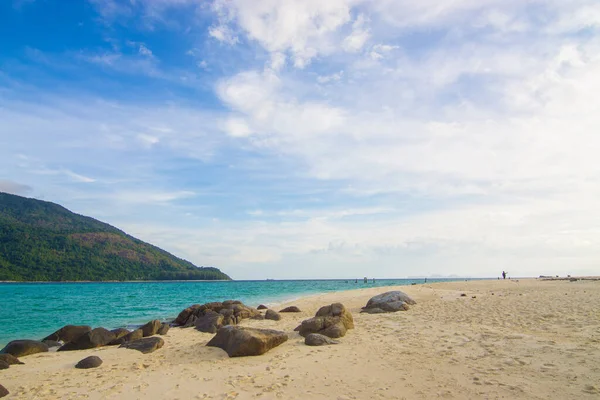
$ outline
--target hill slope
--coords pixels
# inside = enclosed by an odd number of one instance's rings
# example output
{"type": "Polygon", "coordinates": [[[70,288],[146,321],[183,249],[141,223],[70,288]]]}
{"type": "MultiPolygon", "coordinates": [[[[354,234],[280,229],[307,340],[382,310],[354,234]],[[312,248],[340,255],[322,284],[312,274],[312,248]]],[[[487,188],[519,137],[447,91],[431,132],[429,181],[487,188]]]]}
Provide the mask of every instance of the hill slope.
{"type": "Polygon", "coordinates": [[[216,268],[199,268],[187,261],[178,258],[163,250],[128,235],[112,226],[94,219],[73,213],[61,206],[53,203],[22,197],[0,192],[0,280],[30,281],[123,280],[192,280],[230,280],[228,276],[216,268]]]}

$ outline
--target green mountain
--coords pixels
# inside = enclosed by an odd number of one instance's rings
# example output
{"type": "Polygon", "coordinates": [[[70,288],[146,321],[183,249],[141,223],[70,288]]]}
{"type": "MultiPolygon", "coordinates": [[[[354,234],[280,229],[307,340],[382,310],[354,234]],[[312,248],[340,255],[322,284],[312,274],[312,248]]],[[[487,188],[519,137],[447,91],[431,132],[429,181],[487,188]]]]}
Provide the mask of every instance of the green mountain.
{"type": "Polygon", "coordinates": [[[215,267],[198,267],[167,252],[133,237],[112,226],[89,217],[76,214],[57,204],[13,195],[0,192],[0,280],[23,281],[70,281],[89,280],[93,281],[114,280],[229,280],[232,279],[215,267]]]}

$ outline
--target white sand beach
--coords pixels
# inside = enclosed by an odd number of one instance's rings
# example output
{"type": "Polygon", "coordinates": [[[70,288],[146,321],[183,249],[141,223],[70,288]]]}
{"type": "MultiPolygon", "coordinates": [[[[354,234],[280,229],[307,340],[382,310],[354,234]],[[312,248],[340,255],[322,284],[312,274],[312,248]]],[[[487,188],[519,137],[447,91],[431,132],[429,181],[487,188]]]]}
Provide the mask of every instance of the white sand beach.
{"type": "Polygon", "coordinates": [[[230,358],[221,349],[204,346],[213,335],[190,329],[172,328],[166,336],[164,348],[146,355],[136,351],[111,347],[83,351],[42,353],[20,358],[26,365],[14,365],[0,372],[0,381],[11,393],[7,399],[362,399],[465,399],[474,398],[497,399],[600,399],[600,281],[543,281],[535,279],[522,280],[451,282],[387,288],[372,288],[305,297],[294,302],[303,312],[299,314],[284,314],[281,321],[244,320],[242,325],[283,330],[289,333],[289,341],[261,356],[230,358]],[[341,301],[353,314],[356,327],[340,340],[342,344],[310,348],[293,329],[304,319],[312,317],[319,307],[341,301]],[[418,302],[407,311],[388,314],[359,314],[360,309],[370,297],[388,290],[403,290],[418,302]],[[99,355],[104,362],[98,369],[76,370],[73,364],[89,355],[99,355]]]}

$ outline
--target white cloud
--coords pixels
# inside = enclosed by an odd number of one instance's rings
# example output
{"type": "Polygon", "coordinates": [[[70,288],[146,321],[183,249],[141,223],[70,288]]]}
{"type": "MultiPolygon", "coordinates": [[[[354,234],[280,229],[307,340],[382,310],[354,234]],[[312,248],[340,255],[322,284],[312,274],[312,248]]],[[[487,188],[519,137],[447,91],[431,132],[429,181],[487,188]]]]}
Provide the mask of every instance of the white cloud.
{"type": "Polygon", "coordinates": [[[153,56],[153,54],[151,50],[143,44],[140,44],[139,47],[139,51],[138,49],[139,54],[144,56],[151,57],[153,56]]]}
{"type": "Polygon", "coordinates": [[[366,27],[367,21],[364,15],[360,14],[354,22],[352,26],[352,33],[343,40],[342,45],[345,51],[350,52],[357,52],[361,50],[367,41],[370,37],[370,30],[366,27]]]}

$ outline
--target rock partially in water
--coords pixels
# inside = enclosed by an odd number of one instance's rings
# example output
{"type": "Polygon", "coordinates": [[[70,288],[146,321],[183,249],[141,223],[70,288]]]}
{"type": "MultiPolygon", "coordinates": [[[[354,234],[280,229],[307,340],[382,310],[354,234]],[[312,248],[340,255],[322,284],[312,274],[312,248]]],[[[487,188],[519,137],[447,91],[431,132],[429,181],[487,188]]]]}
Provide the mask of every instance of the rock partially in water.
{"type": "Polygon", "coordinates": [[[81,350],[101,347],[107,345],[112,342],[115,338],[115,334],[112,332],[104,328],[96,328],[91,331],[86,333],[75,340],[71,342],[67,343],[58,349],[58,351],[66,351],[81,350]]]}
{"type": "Polygon", "coordinates": [[[164,340],[157,336],[152,336],[154,337],[149,337],[122,344],[119,348],[124,348],[136,350],[141,352],[145,354],[154,352],[158,349],[162,348],[164,344],[164,340]]]}
{"type": "Polygon", "coordinates": [[[267,329],[260,329],[237,326],[226,326],[219,329],[216,335],[207,344],[207,346],[218,347],[226,351],[230,357],[254,356],[261,355],[273,348],[278,346],[288,340],[288,335],[284,332],[267,329]]]}
{"type": "Polygon", "coordinates": [[[305,340],[305,344],[311,346],[318,346],[338,344],[341,342],[332,339],[327,336],[315,333],[311,333],[306,336],[305,340]]]}
{"type": "Polygon", "coordinates": [[[48,346],[40,341],[30,340],[16,340],[8,343],[0,352],[4,354],[10,354],[16,357],[21,357],[42,352],[48,352],[48,346]]]}
{"type": "Polygon", "coordinates": [[[93,329],[89,326],[85,326],[67,325],[41,340],[44,341],[48,340],[57,342],[61,341],[65,343],[71,342],[75,340],[84,334],[91,331],[93,329]]]}
{"type": "Polygon", "coordinates": [[[89,356],[79,361],[75,366],[75,368],[82,369],[98,368],[103,362],[100,357],[96,356],[89,356]]]}

